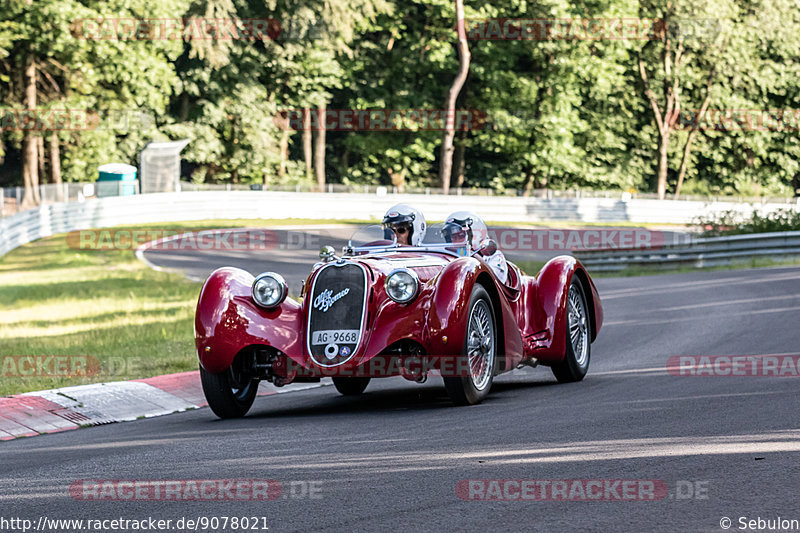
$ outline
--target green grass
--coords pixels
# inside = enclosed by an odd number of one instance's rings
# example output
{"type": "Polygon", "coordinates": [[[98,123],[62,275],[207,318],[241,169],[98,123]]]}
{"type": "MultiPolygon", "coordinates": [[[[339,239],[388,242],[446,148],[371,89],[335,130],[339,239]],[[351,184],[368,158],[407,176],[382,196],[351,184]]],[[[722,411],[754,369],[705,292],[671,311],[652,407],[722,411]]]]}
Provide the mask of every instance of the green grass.
{"type": "MultiPolygon", "coordinates": [[[[132,250],[95,251],[69,248],[65,235],[57,235],[25,245],[0,258],[0,362],[8,363],[4,356],[89,356],[100,362],[99,371],[83,377],[19,377],[0,374],[0,396],[30,391],[96,382],[132,379],[197,369],[193,337],[193,319],[196,302],[202,284],[189,281],[181,274],[153,271],[137,259],[132,250]]],[[[306,219],[283,220],[219,220],[149,225],[140,227],[183,231],[233,227],[258,227],[316,223],[359,223],[359,221],[314,221],[306,219]]]]}

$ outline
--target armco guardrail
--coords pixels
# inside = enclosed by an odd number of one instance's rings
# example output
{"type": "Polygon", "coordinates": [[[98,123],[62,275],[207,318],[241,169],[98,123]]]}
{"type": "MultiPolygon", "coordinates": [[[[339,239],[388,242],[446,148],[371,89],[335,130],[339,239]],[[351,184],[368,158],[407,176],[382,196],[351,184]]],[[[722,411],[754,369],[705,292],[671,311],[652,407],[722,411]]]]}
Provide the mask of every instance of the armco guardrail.
{"type": "Polygon", "coordinates": [[[87,200],[69,203],[57,203],[21,212],[0,220],[0,256],[21,245],[43,237],[75,230],[114,226],[210,219],[279,219],[302,218],[345,220],[375,220],[380,218],[389,206],[402,202],[415,204],[430,220],[442,220],[453,210],[470,210],[493,222],[523,222],[536,223],[546,221],[657,223],[691,223],[695,217],[735,209],[746,215],[756,209],[762,212],[787,208],[787,204],[762,204],[668,201],[641,199],[624,200],[609,198],[544,198],[381,194],[329,193],[304,193],[261,191],[200,191],[196,192],[164,193],[87,200]]]}
{"type": "Polygon", "coordinates": [[[708,238],[691,238],[685,243],[669,245],[658,248],[599,250],[577,250],[573,253],[589,268],[594,271],[618,271],[631,267],[647,267],[661,269],[689,266],[697,267],[725,265],[761,257],[783,259],[800,255],[800,231],[738,235],[708,238]]]}

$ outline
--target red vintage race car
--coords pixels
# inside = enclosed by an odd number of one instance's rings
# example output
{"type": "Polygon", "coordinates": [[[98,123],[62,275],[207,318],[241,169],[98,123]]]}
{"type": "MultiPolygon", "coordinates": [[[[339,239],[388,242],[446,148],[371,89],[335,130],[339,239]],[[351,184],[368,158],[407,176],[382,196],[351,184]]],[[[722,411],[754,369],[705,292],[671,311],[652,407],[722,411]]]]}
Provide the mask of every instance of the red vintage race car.
{"type": "Polygon", "coordinates": [[[534,278],[508,262],[508,278],[502,283],[482,258],[494,255],[497,245],[488,238],[474,251],[468,242],[444,242],[434,225],[428,231],[429,239],[416,246],[401,246],[377,225],[357,231],[339,258],[330,246],[325,247],[304,284],[299,301],[288,297],[288,288],[282,276],[268,271],[256,277],[238,268],[221,268],[210,275],[201,292],[196,312],[195,329],[203,391],[214,414],[223,418],[244,416],[253,404],[260,379],[278,386],[330,376],[339,392],[346,395],[362,394],[372,377],[400,376],[422,383],[429,374],[441,376],[448,394],[456,404],[476,404],[487,396],[495,376],[524,365],[548,365],[559,382],[581,381],[588,370],[591,346],[603,322],[603,311],[597,291],[585,268],[572,256],[559,256],[549,261],[534,278]]]}

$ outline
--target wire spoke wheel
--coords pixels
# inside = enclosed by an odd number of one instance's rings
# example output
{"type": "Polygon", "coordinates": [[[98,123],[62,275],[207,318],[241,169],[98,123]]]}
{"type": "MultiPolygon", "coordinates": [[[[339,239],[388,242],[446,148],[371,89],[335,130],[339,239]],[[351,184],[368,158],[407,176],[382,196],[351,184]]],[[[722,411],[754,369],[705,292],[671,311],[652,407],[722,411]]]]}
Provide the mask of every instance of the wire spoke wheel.
{"type": "Polygon", "coordinates": [[[576,286],[574,285],[570,287],[568,299],[569,304],[568,309],[568,320],[569,330],[573,351],[576,356],[576,362],[581,366],[585,365],[588,358],[588,339],[587,316],[585,303],[576,286]]]}
{"type": "Polygon", "coordinates": [[[497,349],[498,343],[493,306],[489,295],[483,286],[476,284],[473,288],[466,317],[465,334],[462,355],[463,366],[459,364],[459,371],[453,376],[444,377],[445,388],[456,405],[473,405],[481,402],[489,393],[497,367],[497,349]]]}
{"type": "Polygon", "coordinates": [[[468,348],[467,352],[472,382],[476,389],[480,391],[486,388],[493,371],[495,354],[494,329],[488,304],[483,300],[479,300],[472,309],[467,336],[468,340],[468,348]]]}
{"type": "Polygon", "coordinates": [[[566,298],[565,353],[563,361],[553,365],[552,371],[559,382],[573,382],[582,380],[588,370],[590,358],[591,329],[591,317],[584,290],[578,278],[573,276],[566,298]]]}

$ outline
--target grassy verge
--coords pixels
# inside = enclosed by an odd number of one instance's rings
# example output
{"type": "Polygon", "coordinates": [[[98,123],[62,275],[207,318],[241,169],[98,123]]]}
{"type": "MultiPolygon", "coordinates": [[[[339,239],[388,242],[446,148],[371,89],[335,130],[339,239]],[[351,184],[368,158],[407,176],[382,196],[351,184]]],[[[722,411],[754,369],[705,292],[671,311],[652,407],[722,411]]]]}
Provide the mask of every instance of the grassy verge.
{"type": "MultiPolygon", "coordinates": [[[[23,392],[96,382],[138,378],[197,369],[193,338],[193,315],[201,284],[189,281],[179,274],[155,272],[136,259],[132,250],[93,251],[69,248],[64,234],[29,243],[0,259],[0,396],[23,392]],[[47,362],[46,356],[71,356],[73,362],[84,356],[100,364],[89,376],[69,376],[70,371],[53,371],[58,360],[47,362]],[[32,372],[38,376],[19,376],[32,371],[26,360],[14,356],[36,356],[43,367],[32,372]]],[[[341,223],[341,221],[313,221],[305,219],[283,220],[219,220],[188,223],[154,224],[148,227],[181,231],[234,227],[257,227],[314,223],[341,223]]]]}

